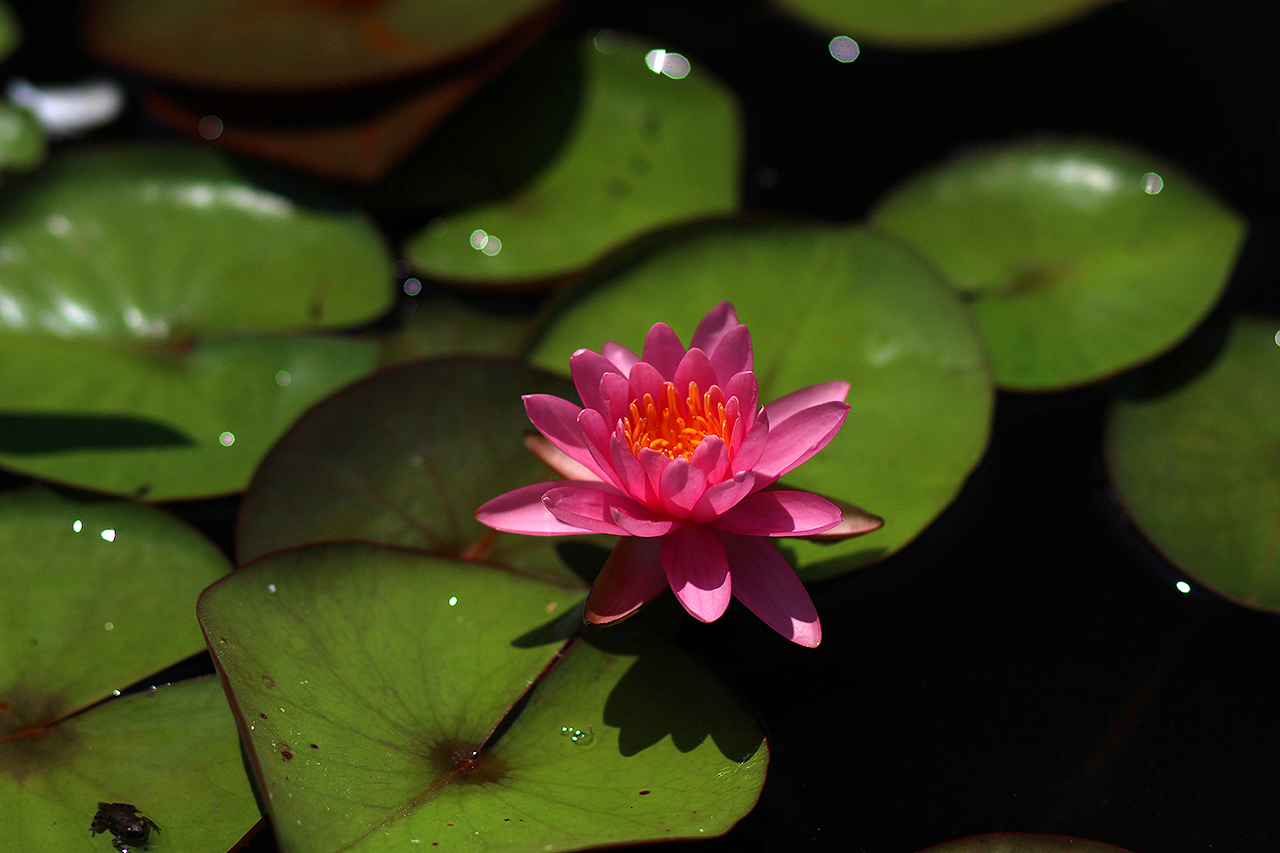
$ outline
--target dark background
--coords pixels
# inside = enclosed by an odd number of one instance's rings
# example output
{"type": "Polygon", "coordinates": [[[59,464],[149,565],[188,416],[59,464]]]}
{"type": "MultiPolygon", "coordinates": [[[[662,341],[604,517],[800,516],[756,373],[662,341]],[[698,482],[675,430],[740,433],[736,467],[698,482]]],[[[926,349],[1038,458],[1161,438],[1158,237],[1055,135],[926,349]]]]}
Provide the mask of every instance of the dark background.
{"type": "MultiPolygon", "coordinates": [[[[1184,595],[1173,586],[1181,579],[1128,525],[1108,486],[1102,453],[1107,406],[1143,376],[1127,375],[1093,387],[1041,397],[1000,394],[987,454],[956,502],[911,546],[875,567],[812,587],[824,624],[824,644],[814,652],[781,641],[735,603],[718,624],[685,626],[680,641],[731,684],[767,727],[773,754],[769,777],[759,807],[725,838],[678,845],[693,850],[827,850],[909,853],[964,835],[1000,831],[1053,832],[1097,839],[1140,853],[1271,852],[1280,849],[1280,726],[1276,725],[1280,619],[1221,600],[1197,586],[1184,595]]],[[[956,51],[892,51],[861,40],[862,55],[846,66],[827,55],[828,38],[765,3],[663,0],[636,3],[568,2],[556,28],[569,32],[605,26],[650,37],[720,75],[740,96],[746,125],[745,204],[748,210],[839,221],[859,221],[887,189],[920,169],[973,146],[1041,135],[1083,135],[1138,146],[1175,163],[1244,215],[1251,229],[1224,304],[1174,357],[1209,358],[1225,318],[1242,309],[1280,314],[1277,193],[1280,189],[1280,4],[1270,0],[1124,0],[1051,32],[991,47],[956,51]]],[[[74,3],[14,2],[26,30],[25,44],[0,72],[43,82],[71,82],[104,70],[79,47],[74,3]]],[[[235,500],[171,506],[229,547],[235,500]]],[[[164,133],[133,105],[120,123],[96,134],[108,139],[164,133]]],[[[274,850],[266,834],[249,849],[274,850]]]]}

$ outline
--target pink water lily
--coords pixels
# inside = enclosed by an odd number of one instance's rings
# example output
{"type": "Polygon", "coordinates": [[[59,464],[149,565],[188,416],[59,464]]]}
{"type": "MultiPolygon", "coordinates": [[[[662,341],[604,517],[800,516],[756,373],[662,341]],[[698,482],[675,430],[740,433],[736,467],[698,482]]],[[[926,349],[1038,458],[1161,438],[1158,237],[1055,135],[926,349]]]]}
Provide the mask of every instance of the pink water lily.
{"type": "Polygon", "coordinates": [[[648,330],[641,357],[617,343],[605,342],[601,353],[579,349],[570,359],[571,376],[585,407],[548,394],[523,397],[529,419],[547,441],[530,441],[531,448],[564,479],[525,486],[489,501],[475,513],[478,520],[501,531],[537,535],[600,533],[622,536],[589,592],[584,615],[589,623],[604,624],[628,617],[669,585],[687,612],[706,623],[722,616],[732,595],[787,639],[812,648],[820,644],[821,628],[816,609],[796,574],[767,537],[820,535],[824,539],[858,535],[880,527],[881,519],[851,507],[845,514],[834,502],[809,492],[767,487],[826,447],[841,427],[849,411],[847,381],[831,381],[803,388],[760,408],[749,332],[726,301],[712,309],[697,327],[687,351],[670,327],[660,322],[648,330]]]}

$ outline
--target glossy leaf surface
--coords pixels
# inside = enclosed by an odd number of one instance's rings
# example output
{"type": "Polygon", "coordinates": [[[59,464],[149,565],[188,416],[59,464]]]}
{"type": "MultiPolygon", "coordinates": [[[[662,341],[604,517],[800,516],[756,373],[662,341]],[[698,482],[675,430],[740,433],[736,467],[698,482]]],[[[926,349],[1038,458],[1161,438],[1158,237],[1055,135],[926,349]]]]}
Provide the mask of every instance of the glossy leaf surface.
{"type": "Polygon", "coordinates": [[[274,0],[96,0],[91,4],[87,32],[92,49],[113,61],[162,79],[210,88],[262,90],[313,89],[396,78],[426,68],[463,59],[548,4],[543,0],[344,0],[338,2],[274,0]]]}
{"type": "Polygon", "coordinates": [[[0,550],[6,555],[0,600],[0,813],[9,817],[0,850],[110,850],[109,838],[90,841],[88,829],[98,801],[138,803],[185,850],[221,853],[249,830],[259,816],[243,771],[233,722],[218,681],[191,682],[107,702],[68,716],[202,649],[201,635],[191,605],[201,589],[230,570],[223,556],[204,538],[160,511],[125,503],[73,501],[39,490],[0,495],[0,550]]]}
{"type": "Polygon", "coordinates": [[[522,485],[556,478],[523,444],[523,435],[532,429],[520,397],[532,393],[574,394],[570,381],[511,362],[466,358],[414,362],[375,375],[324,401],[301,419],[264,460],[245,496],[238,533],[238,558],[243,563],[274,550],[312,542],[361,539],[456,555],[466,554],[521,570],[564,577],[563,561],[553,551],[557,539],[500,534],[476,522],[474,512],[483,502],[522,485]]]}
{"type": "Polygon", "coordinates": [[[1148,154],[1086,142],[1041,142],[1006,146],[958,159],[916,177],[889,194],[872,217],[875,224],[915,245],[972,305],[990,350],[997,383],[1004,388],[1033,391],[1075,386],[1109,376],[1169,349],[1207,314],[1225,285],[1244,233],[1242,220],[1180,172],[1148,154]]]}
{"type": "Polygon", "coordinates": [[[721,224],[693,230],[627,265],[587,274],[584,292],[552,317],[530,357],[539,366],[567,371],[570,355],[579,348],[599,349],[604,340],[615,340],[639,352],[648,327],[666,321],[686,344],[700,318],[722,299],[734,302],[740,320],[751,329],[762,403],[811,384],[841,379],[851,382],[850,412],[842,431],[821,453],[784,478],[787,485],[847,501],[885,518],[883,529],[842,543],[824,544],[787,539],[782,544],[805,580],[835,574],[889,554],[909,542],[951,501],[983,451],[988,433],[993,392],[982,349],[969,313],[931,270],[895,244],[859,228],[721,224]]]}
{"type": "Polygon", "coordinates": [[[180,849],[189,853],[224,853],[253,828],[260,815],[245,773],[235,723],[218,678],[206,677],[112,700],[57,724],[39,736],[0,741],[0,809],[10,817],[8,830],[0,840],[0,852],[21,853],[36,850],[112,853],[111,834],[92,837],[89,830],[98,802],[129,802],[161,828],[151,836],[151,850],[180,849]]]}
{"type": "Polygon", "coordinates": [[[0,596],[0,692],[43,697],[35,707],[20,708],[11,702],[3,728],[28,727],[60,718],[200,650],[200,633],[191,615],[191,603],[200,590],[231,569],[210,542],[162,512],[126,503],[72,501],[39,490],[0,494],[0,549],[5,555],[4,594],[0,596]]]}
{"type": "Polygon", "coordinates": [[[318,397],[368,371],[376,358],[373,344],[353,340],[286,336],[277,332],[367,321],[387,305],[389,259],[377,233],[359,216],[315,210],[243,179],[220,154],[183,148],[140,146],[66,156],[12,186],[0,219],[0,384],[7,390],[0,406],[0,464],[37,476],[106,491],[160,498],[226,493],[243,488],[260,456],[291,421],[318,397]]]}
{"type": "Polygon", "coordinates": [[[1236,320],[1224,350],[1207,370],[1182,386],[1155,398],[1118,401],[1112,414],[1108,438],[1108,461],[1118,497],[1136,525],[1165,556],[1194,579],[1230,598],[1258,608],[1280,611],[1280,320],[1248,317],[1236,320]]]}
{"type": "Polygon", "coordinates": [[[754,805],[763,781],[767,750],[754,723],[709,676],[673,649],[655,644],[610,654],[581,642],[571,648],[500,737],[475,755],[561,646],[564,633],[555,623],[576,625],[583,588],[556,586],[486,566],[355,543],[315,546],[269,556],[209,589],[198,608],[210,647],[230,689],[252,763],[284,852],[407,850],[411,844],[457,850],[562,850],[639,840],[707,836],[723,832],[754,805]]]}
{"type": "Polygon", "coordinates": [[[921,853],[1126,853],[1123,849],[1105,843],[1065,836],[1024,833],[994,833],[960,839],[932,847],[921,853]]]}
{"type": "Polygon", "coordinates": [[[836,34],[847,35],[873,43],[900,48],[925,48],[968,47],[1020,37],[1062,25],[1104,4],[1109,0],[952,0],[941,4],[927,0],[781,0],[781,5],[807,22],[836,34]]]}
{"type": "Polygon", "coordinates": [[[736,105],[729,92],[704,69],[696,65],[680,80],[652,70],[646,62],[647,47],[603,34],[583,46],[586,75],[583,99],[576,122],[556,159],[526,187],[501,201],[439,217],[408,241],[405,253],[418,271],[439,278],[476,283],[509,284],[543,280],[574,272],[620,242],[654,227],[706,215],[730,212],[737,208],[740,134],[736,105]]]}

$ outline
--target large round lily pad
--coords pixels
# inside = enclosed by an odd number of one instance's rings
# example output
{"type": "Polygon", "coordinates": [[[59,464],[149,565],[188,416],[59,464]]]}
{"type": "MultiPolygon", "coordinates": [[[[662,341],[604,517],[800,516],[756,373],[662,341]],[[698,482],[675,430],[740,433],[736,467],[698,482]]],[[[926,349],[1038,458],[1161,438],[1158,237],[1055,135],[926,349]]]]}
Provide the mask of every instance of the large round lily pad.
{"type": "Polygon", "coordinates": [[[90,48],[115,62],[162,79],[215,89],[278,90],[313,89],[390,79],[462,59],[551,4],[544,0],[341,0],[326,2],[279,0],[96,0],[90,4],[86,30],[90,48]]]}
{"type": "Polygon", "coordinates": [[[926,48],[967,47],[1020,37],[1062,25],[1111,0],[950,0],[942,4],[933,0],[780,0],[780,4],[803,19],[826,30],[879,44],[901,48],[926,48]]]}
{"type": "Polygon", "coordinates": [[[1197,581],[1243,604],[1270,610],[1280,610],[1280,319],[1247,317],[1236,320],[1226,346],[1215,363],[1199,376],[1175,390],[1154,398],[1117,401],[1111,417],[1107,445],[1110,471],[1119,499],[1137,526],[1164,555],[1197,581]]]}
{"type": "Polygon", "coordinates": [[[233,720],[216,679],[192,682],[119,699],[109,699],[131,684],[201,650],[202,640],[192,605],[200,590],[230,570],[225,558],[202,536],[161,511],[126,503],[72,501],[40,490],[0,494],[0,549],[5,555],[5,570],[0,579],[0,814],[22,818],[7,823],[0,850],[110,850],[109,839],[89,840],[89,825],[99,801],[134,803],[161,826],[174,845],[198,853],[222,853],[251,828],[259,815],[243,771],[233,720]]]}
{"type": "Polygon", "coordinates": [[[407,364],[375,375],[323,401],[298,422],[263,461],[244,498],[238,530],[238,557],[242,563],[272,551],[313,542],[361,539],[474,558],[554,578],[565,577],[564,561],[553,551],[560,538],[519,536],[499,533],[476,522],[474,512],[484,501],[529,483],[557,478],[523,444],[523,435],[531,429],[520,397],[539,392],[574,396],[570,381],[511,361],[470,358],[445,358],[407,364]]]}
{"type": "Polygon", "coordinates": [[[1245,230],[1240,218],[1173,167],[1148,154],[1091,142],[1055,141],[1010,145],[962,157],[914,178],[889,194],[872,216],[875,224],[915,245],[972,305],[986,339],[999,386],[1034,391],[1080,385],[1118,372],[1170,348],[1207,314],[1225,285],[1245,230]]]}
{"type": "Polygon", "coordinates": [[[558,157],[526,187],[504,200],[437,218],[407,241],[406,254],[417,270],[434,277],[473,283],[513,284],[549,279],[576,271],[618,243],[657,226],[737,209],[741,135],[736,105],[727,89],[696,64],[679,79],[660,71],[676,67],[675,55],[604,34],[582,45],[586,77],[579,115],[558,157]]]}
{"type": "Polygon", "coordinates": [[[313,208],[244,179],[223,156],[195,148],[139,146],[86,152],[58,159],[10,187],[0,212],[0,437],[0,464],[25,473],[102,490],[158,498],[226,493],[243,488],[261,455],[296,416],[318,398],[371,369],[377,353],[373,344],[354,340],[282,334],[324,325],[348,325],[369,320],[389,305],[389,256],[376,230],[357,214],[313,208]]]}
{"type": "Polygon", "coordinates": [[[755,723],[707,673],[669,646],[643,643],[608,653],[579,640],[546,676],[541,675],[563,647],[564,625],[576,627],[583,588],[556,586],[491,567],[365,544],[318,545],[268,556],[210,588],[200,599],[199,615],[232,701],[282,851],[317,853],[421,849],[541,851],[721,834],[753,807],[763,782],[768,750],[755,723]]]}
{"type": "Polygon", "coordinates": [[[851,382],[849,417],[839,435],[818,455],[785,478],[787,484],[853,503],[886,519],[883,529],[835,545],[783,539],[783,547],[806,580],[835,574],[889,554],[913,539],[953,498],[985,449],[994,394],[982,347],[969,312],[928,267],[897,245],[860,228],[807,225],[747,225],[724,223],[694,230],[624,266],[587,274],[583,293],[552,315],[530,357],[538,366],[567,372],[570,354],[582,347],[598,350],[604,340],[615,340],[639,352],[645,333],[654,322],[668,322],[686,344],[700,318],[722,299],[734,302],[740,319],[751,329],[763,403],[810,384],[841,379],[851,382]]]}

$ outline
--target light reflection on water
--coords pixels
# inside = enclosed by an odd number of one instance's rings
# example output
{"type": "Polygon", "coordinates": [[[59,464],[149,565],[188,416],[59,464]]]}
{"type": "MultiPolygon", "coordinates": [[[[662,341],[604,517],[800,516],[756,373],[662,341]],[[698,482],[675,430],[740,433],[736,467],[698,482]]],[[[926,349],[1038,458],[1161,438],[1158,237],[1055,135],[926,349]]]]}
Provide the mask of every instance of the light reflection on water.
{"type": "Polygon", "coordinates": [[[1148,172],[1142,176],[1142,187],[1145,193],[1152,195],[1157,194],[1162,190],[1164,184],[1161,176],[1153,172],[1148,172]]]}
{"type": "Polygon", "coordinates": [[[496,236],[489,234],[481,229],[477,229],[470,235],[470,245],[477,250],[481,251],[488,256],[492,256],[496,255],[501,251],[502,245],[501,241],[496,236]]]}
{"type": "Polygon", "coordinates": [[[837,36],[831,40],[828,46],[830,55],[841,63],[849,63],[855,60],[861,52],[856,40],[846,36],[837,36]]]}
{"type": "Polygon", "coordinates": [[[646,65],[655,73],[663,74],[674,79],[682,79],[689,74],[691,67],[687,58],[680,54],[660,49],[648,51],[645,58],[646,65]]]}

